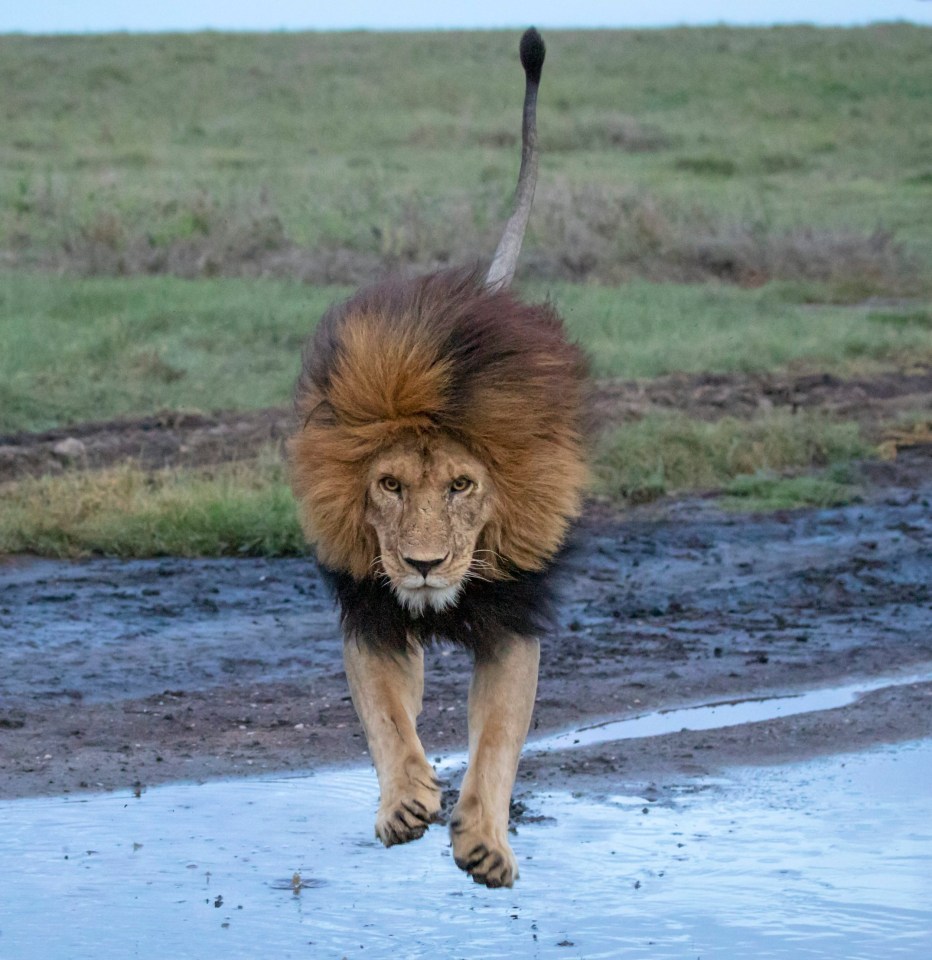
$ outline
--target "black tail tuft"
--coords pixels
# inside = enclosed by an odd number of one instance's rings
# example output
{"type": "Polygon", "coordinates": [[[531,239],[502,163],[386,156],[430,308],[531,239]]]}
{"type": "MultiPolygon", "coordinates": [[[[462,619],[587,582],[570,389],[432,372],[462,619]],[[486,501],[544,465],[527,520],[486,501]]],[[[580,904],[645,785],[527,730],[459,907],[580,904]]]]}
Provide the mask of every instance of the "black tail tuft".
{"type": "Polygon", "coordinates": [[[546,52],[545,44],[540,34],[535,28],[531,27],[522,36],[519,46],[521,63],[525,71],[528,82],[535,84],[539,83],[546,52]]]}

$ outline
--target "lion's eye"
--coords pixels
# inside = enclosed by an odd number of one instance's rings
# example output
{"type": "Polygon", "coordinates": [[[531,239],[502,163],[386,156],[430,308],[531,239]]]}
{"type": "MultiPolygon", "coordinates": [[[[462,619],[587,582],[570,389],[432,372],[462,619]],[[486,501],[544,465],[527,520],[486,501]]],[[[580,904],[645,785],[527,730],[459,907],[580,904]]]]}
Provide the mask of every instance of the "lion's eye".
{"type": "Polygon", "coordinates": [[[382,489],[387,492],[393,494],[399,494],[401,491],[401,484],[399,480],[392,476],[385,476],[380,479],[379,484],[382,489]]]}
{"type": "Polygon", "coordinates": [[[469,478],[465,476],[460,476],[453,481],[450,486],[450,490],[454,493],[462,493],[474,486],[474,482],[469,478]]]}

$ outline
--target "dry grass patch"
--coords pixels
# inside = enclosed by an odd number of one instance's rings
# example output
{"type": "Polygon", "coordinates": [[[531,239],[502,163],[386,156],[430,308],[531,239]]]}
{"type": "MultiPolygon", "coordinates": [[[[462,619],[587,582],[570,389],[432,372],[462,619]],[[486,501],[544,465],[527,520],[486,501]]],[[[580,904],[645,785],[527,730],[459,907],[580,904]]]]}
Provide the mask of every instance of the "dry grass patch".
{"type": "Polygon", "coordinates": [[[75,557],[99,554],[129,557],[156,556],[282,555],[302,553],[304,546],[291,495],[278,454],[270,452],[254,461],[198,470],[167,470],[147,472],[130,463],[99,471],[74,471],[11,483],[3,491],[4,509],[0,515],[0,553],[33,553],[61,557],[75,557]]]}
{"type": "Polygon", "coordinates": [[[533,230],[534,243],[528,251],[529,272],[555,278],[617,283],[641,277],[657,282],[696,282],[716,280],[752,287],[776,280],[825,282],[845,291],[844,300],[879,292],[904,294],[919,289],[916,264],[892,232],[885,230],[828,229],[802,225],[787,229],[766,223],[728,218],[703,207],[663,202],[646,192],[614,188],[599,184],[571,185],[542,185],[538,192],[533,230]]]}
{"type": "MultiPolygon", "coordinates": [[[[154,556],[297,555],[306,550],[279,451],[271,449],[253,460],[201,469],[175,469],[147,472],[131,463],[97,471],[75,471],[9,483],[2,490],[4,509],[0,514],[0,553],[34,553],[62,558],[99,554],[132,557],[154,556]]],[[[700,489],[725,489],[729,503],[752,509],[846,502],[857,491],[838,471],[853,458],[870,452],[854,423],[833,423],[814,416],[775,415],[745,422],[728,418],[712,423],[694,421],[682,416],[651,416],[604,437],[596,456],[596,494],[615,502],[642,503],[668,493],[700,489]],[[822,477],[785,477],[786,473],[834,466],[839,469],[822,477]]]]}
{"type": "MultiPolygon", "coordinates": [[[[163,205],[152,222],[112,210],[93,212],[87,221],[75,222],[59,250],[42,252],[36,265],[85,276],[165,275],[183,277],[277,277],[317,284],[359,284],[386,270],[425,271],[453,263],[471,263],[494,249],[506,211],[499,192],[487,184],[466,194],[458,190],[440,199],[415,191],[379,195],[374,185],[353,199],[340,214],[346,224],[340,237],[322,237],[312,246],[299,242],[286,228],[287,214],[262,192],[226,202],[207,192],[163,205]]],[[[753,287],[774,280],[830,283],[847,300],[882,294],[899,296],[923,291],[916,261],[892,230],[820,227],[803,223],[790,228],[724,215],[713,207],[661,198],[647,191],[592,182],[579,184],[560,178],[539,185],[527,246],[519,272],[521,278],[618,283],[642,277],[653,282],[695,283],[713,280],[753,287]]],[[[15,265],[29,265],[34,255],[26,247],[7,258],[15,265]]]]}

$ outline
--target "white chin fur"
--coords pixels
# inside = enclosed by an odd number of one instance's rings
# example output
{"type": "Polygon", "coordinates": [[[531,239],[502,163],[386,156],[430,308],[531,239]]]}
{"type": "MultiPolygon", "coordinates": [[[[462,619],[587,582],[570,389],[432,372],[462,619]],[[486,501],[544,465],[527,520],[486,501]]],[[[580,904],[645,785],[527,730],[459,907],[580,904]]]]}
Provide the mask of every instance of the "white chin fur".
{"type": "Polygon", "coordinates": [[[460,586],[451,586],[441,588],[426,586],[415,588],[410,588],[399,586],[394,587],[397,598],[413,615],[418,616],[429,606],[436,610],[441,611],[455,604],[460,592],[460,586]]]}

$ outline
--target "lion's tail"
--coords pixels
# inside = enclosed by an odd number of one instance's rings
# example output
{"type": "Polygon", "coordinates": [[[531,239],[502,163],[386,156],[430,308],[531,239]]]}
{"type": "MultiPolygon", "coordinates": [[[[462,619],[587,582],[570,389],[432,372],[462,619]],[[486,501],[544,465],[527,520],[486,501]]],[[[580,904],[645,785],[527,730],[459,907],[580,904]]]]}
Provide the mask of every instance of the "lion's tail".
{"type": "Polygon", "coordinates": [[[524,32],[520,42],[520,59],[526,75],[526,86],[523,112],[522,135],[522,158],[514,202],[514,209],[507,223],[485,280],[486,286],[492,289],[503,289],[509,286],[513,278],[532,206],[537,177],[538,159],[536,120],[536,104],[539,85],[546,49],[540,33],[533,27],[524,32]]]}

